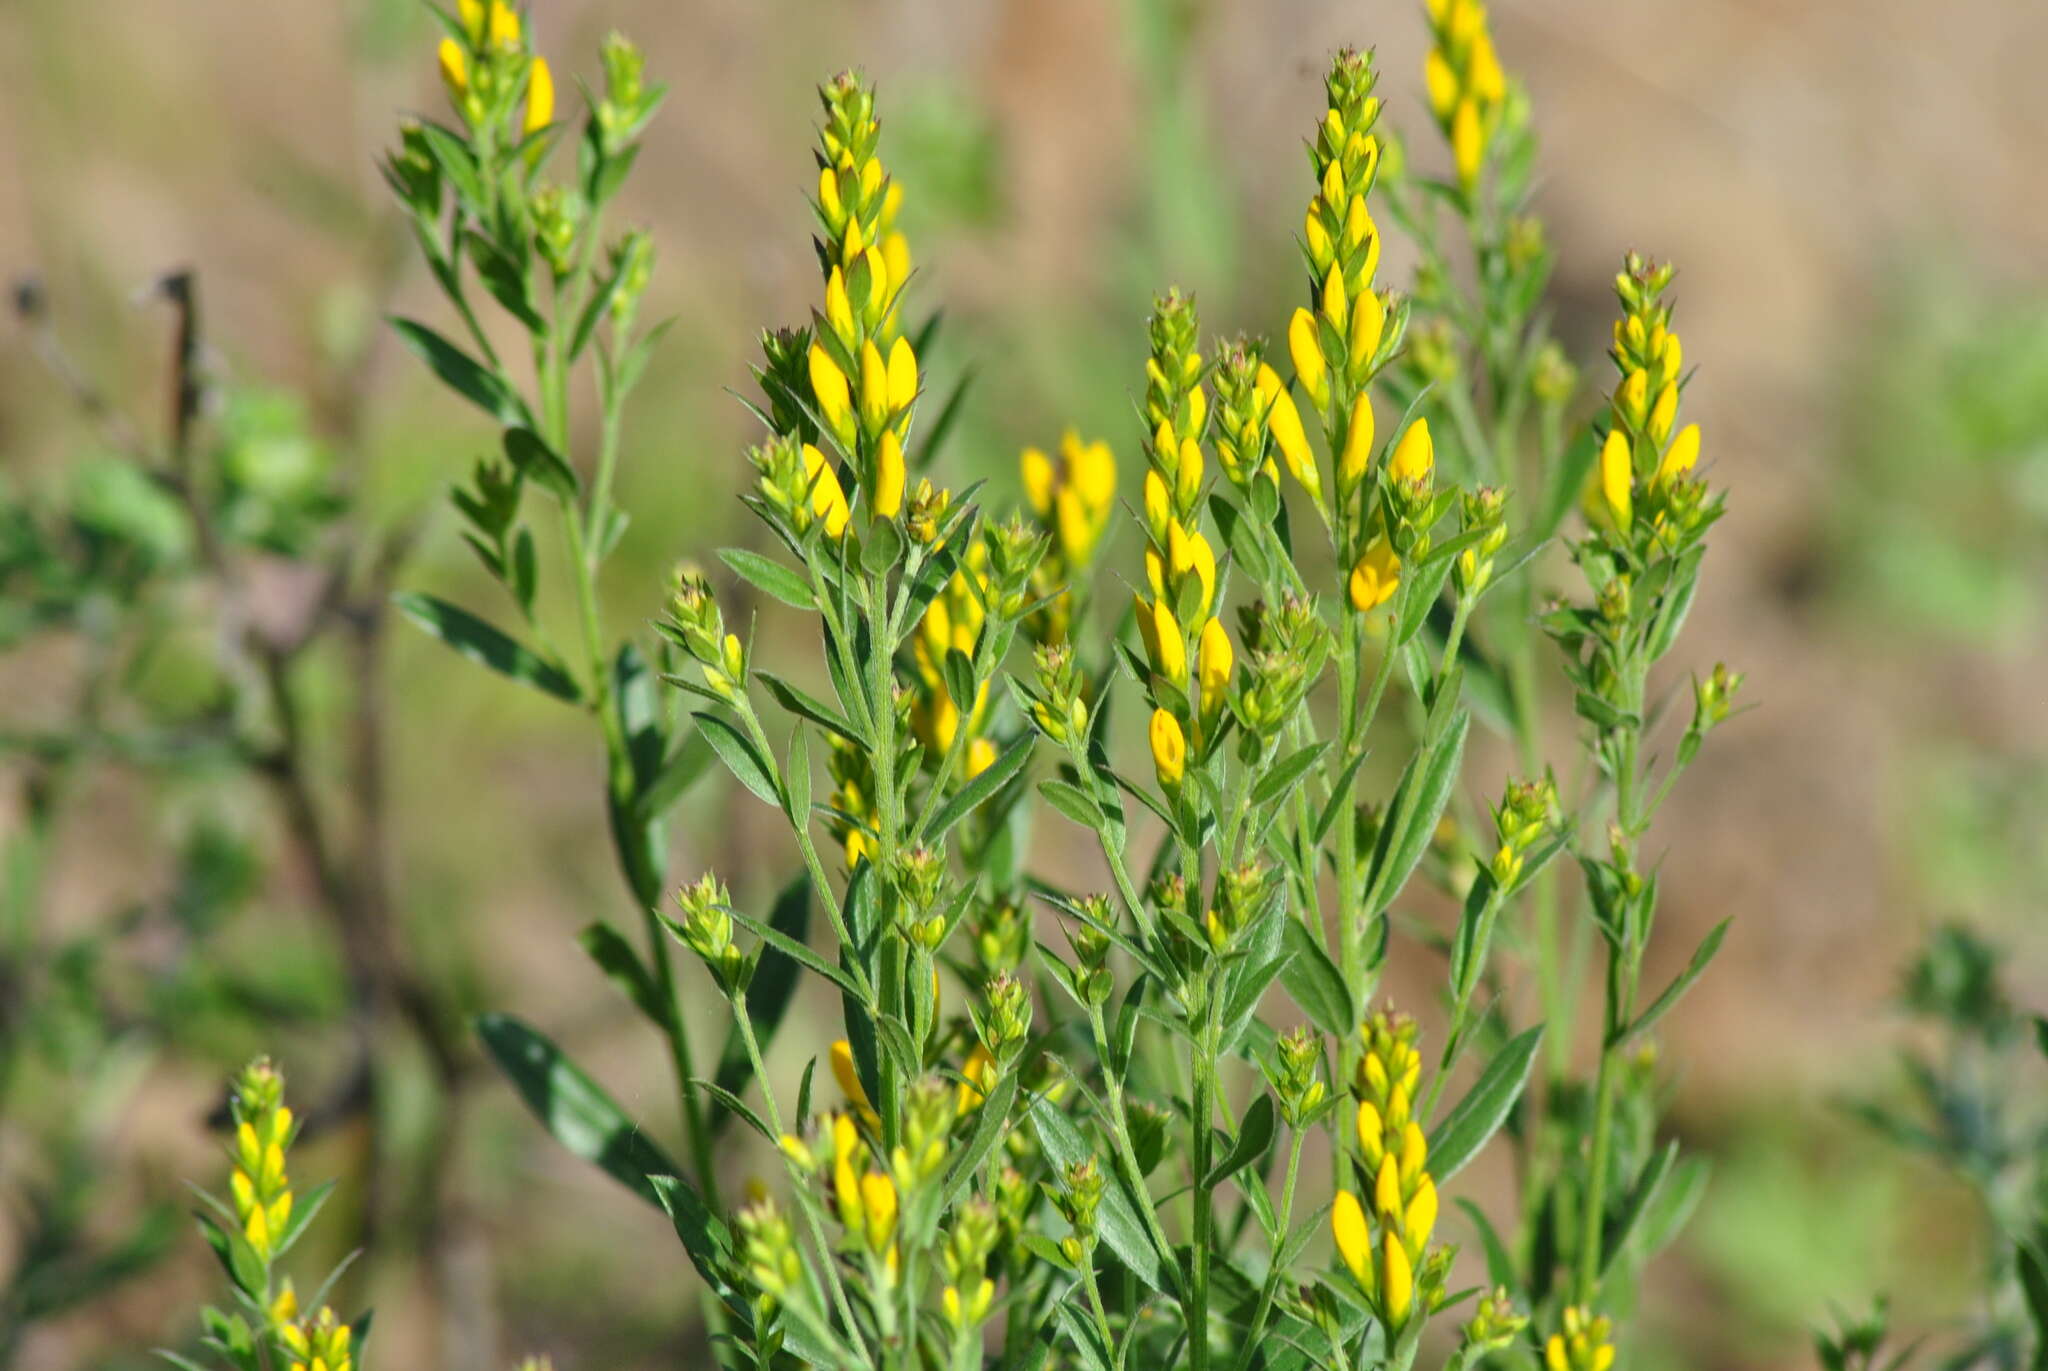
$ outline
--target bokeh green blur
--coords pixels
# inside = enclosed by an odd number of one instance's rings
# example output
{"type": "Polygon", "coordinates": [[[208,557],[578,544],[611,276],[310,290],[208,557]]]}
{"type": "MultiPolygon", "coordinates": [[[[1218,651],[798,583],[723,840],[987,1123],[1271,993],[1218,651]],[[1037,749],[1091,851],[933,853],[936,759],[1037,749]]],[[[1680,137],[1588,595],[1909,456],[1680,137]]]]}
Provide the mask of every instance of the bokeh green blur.
{"type": "MultiPolygon", "coordinates": [[[[1677,261],[1696,416],[1731,504],[1689,632],[1691,658],[1740,664],[1756,709],[1719,737],[1665,822],[1668,949],[1735,915],[1723,958],[1664,1031],[1676,1128],[1715,1164],[1708,1198],[1656,1278],[1634,1342],[1642,1367],[1805,1366],[1811,1325],[1888,1291],[1903,1329],[1949,1329],[1978,1313],[1986,1219],[1968,1186],[1865,1116],[1914,1106],[1906,1049],[1967,1069],[1902,997],[1916,956],[1933,944],[1920,983],[1970,964],[1952,924],[2000,950],[2004,994],[2039,1013],[2048,993],[2048,230],[2037,208],[2039,152],[2048,144],[2048,10],[2008,3],[1495,0],[1501,59],[1530,87],[1547,168],[1538,205],[1559,254],[1557,331],[1592,366],[1611,314],[1605,288],[1624,249],[1677,261]]],[[[628,416],[620,501],[634,516],[602,589],[614,624],[652,620],[674,561],[757,536],[737,501],[754,424],[740,403],[761,327],[800,321],[816,291],[807,195],[815,82],[849,64],[875,76],[926,307],[944,305],[937,384],[973,373],[951,469],[1014,493],[1018,449],[1074,427],[1115,447],[1133,494],[1145,313],[1169,283],[1196,292],[1211,332],[1280,332],[1297,287],[1294,244],[1321,66],[1340,44],[1377,46],[1390,113],[1418,160],[1442,162],[1421,101],[1422,6],[1328,0],[536,0],[532,24],[559,71],[588,67],[606,30],[632,33],[672,89],[627,198],[658,249],[645,317],[676,317],[628,416]]],[[[7,580],[0,606],[0,840],[8,845],[9,939],[60,950],[29,984],[0,976],[0,1288],[67,1234],[85,1255],[0,1312],[0,1367],[131,1367],[189,1339],[212,1259],[181,1222],[183,1178],[216,1181],[218,1082],[255,1051],[272,1052],[323,1120],[296,1167],[340,1177],[329,1255],[373,1238],[348,1280],[377,1311],[380,1365],[491,1369],[545,1351],[567,1368],[672,1365],[694,1309],[686,1264],[665,1221],[554,1148],[470,1050],[453,1107],[417,1044],[364,1050],[349,1024],[344,959],[266,789],[224,759],[87,757],[50,832],[34,822],[48,751],[90,652],[41,610],[69,600],[7,580]],[[351,1081],[374,1072],[376,1112],[351,1111],[351,1081]]],[[[374,166],[402,112],[439,107],[431,18],[416,0],[253,5],[214,0],[10,0],[0,30],[0,272],[35,284],[37,315],[0,341],[0,492],[169,562],[190,555],[180,524],[119,457],[122,424],[155,442],[169,423],[172,316],[149,285],[175,267],[193,271],[215,403],[200,419],[238,495],[246,542],[289,554],[337,498],[408,549],[397,583],[469,603],[488,591],[442,499],[493,436],[404,354],[379,317],[436,308],[374,166]],[[92,415],[50,369],[49,338],[110,407],[92,415]]],[[[381,659],[393,932],[449,1016],[511,1006],[563,1039],[642,1118],[669,1106],[658,1049],[570,943],[589,919],[622,914],[586,721],[466,663],[394,620],[381,659]]],[[[716,868],[741,900],[763,904],[794,864],[780,821],[735,802],[721,777],[690,794],[674,827],[676,874],[716,868]]],[[[220,647],[169,607],[134,690],[163,718],[206,718],[220,647]]],[[[310,662],[301,682],[321,792],[350,784],[355,662],[339,649],[310,662]]],[[[1980,1084],[2040,1122],[2040,1064],[1980,1084]]],[[[254,602],[287,622],[319,588],[276,575],[254,602]]],[[[28,532],[0,527],[0,576],[26,560],[28,532]]],[[[814,1054],[797,1019],[776,1059],[814,1054]]]]}

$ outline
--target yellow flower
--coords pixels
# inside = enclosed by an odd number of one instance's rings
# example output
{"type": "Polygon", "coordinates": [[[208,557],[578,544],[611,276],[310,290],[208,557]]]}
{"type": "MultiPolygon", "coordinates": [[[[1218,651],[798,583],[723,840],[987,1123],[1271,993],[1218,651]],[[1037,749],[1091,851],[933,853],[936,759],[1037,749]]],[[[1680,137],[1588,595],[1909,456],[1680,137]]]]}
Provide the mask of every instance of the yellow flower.
{"type": "Polygon", "coordinates": [[[1383,533],[1373,541],[1355,564],[1348,579],[1349,598],[1354,608],[1362,613],[1369,612],[1393,597],[1398,588],[1400,563],[1386,537],[1383,533]]]}
{"type": "Polygon", "coordinates": [[[1369,1294],[1374,1290],[1374,1282],[1371,1267],[1371,1247],[1365,1214],[1356,1195],[1348,1190],[1338,1190],[1332,1209],[1332,1232],[1339,1255],[1361,1288],[1369,1294]]]}
{"type": "Polygon", "coordinates": [[[1386,313],[1385,307],[1376,294],[1366,290],[1353,305],[1347,349],[1348,368],[1353,381],[1362,381],[1366,369],[1377,353],[1383,336],[1386,313]]]}
{"type": "Polygon", "coordinates": [[[1648,421],[1648,431],[1652,441],[1661,444],[1669,436],[1676,417],[1679,396],[1678,385],[1674,380],[1666,383],[1659,394],[1648,421]]]}
{"type": "Polygon", "coordinates": [[[842,535],[850,516],[848,503],[835,471],[815,445],[805,444],[802,449],[806,477],[811,483],[811,505],[813,513],[823,522],[827,536],[837,541],[842,535]]]}
{"type": "Polygon", "coordinates": [[[1153,671],[1177,687],[1185,687],[1188,679],[1185,643],[1177,619],[1161,598],[1148,602],[1140,594],[1136,599],[1137,620],[1153,671]]]}
{"type": "Polygon", "coordinates": [[[863,425],[870,434],[878,432],[891,413],[891,380],[889,368],[871,337],[862,343],[859,363],[860,375],[859,382],[860,416],[863,425]]]}
{"type": "Polygon", "coordinates": [[[1288,335],[1289,348],[1298,379],[1319,412],[1326,407],[1329,400],[1329,386],[1326,362],[1318,337],[1318,324],[1306,308],[1297,308],[1291,318],[1288,335]]]}
{"type": "Polygon", "coordinates": [[[1020,455],[1020,472],[1027,501],[1032,509],[1042,520],[1052,515],[1056,478],[1056,474],[1051,461],[1043,451],[1035,447],[1026,447],[1020,455]]]}
{"type": "Polygon", "coordinates": [[[1390,1231],[1382,1231],[1379,1298],[1382,1311],[1388,1322],[1397,1328],[1405,1322],[1412,1305],[1414,1286],[1413,1265],[1398,1235],[1390,1231]]]}
{"type": "Polygon", "coordinates": [[[893,345],[888,360],[888,400],[891,410],[901,413],[915,400],[918,390],[918,371],[916,358],[909,339],[899,336],[893,345]]]}
{"type": "Polygon", "coordinates": [[[1200,640],[1199,680],[1203,713],[1212,718],[1221,707],[1234,666],[1234,652],[1229,635],[1219,618],[1211,617],[1204,628],[1200,640]]]}
{"type": "Polygon", "coordinates": [[[529,75],[523,131],[529,136],[550,124],[553,118],[555,102],[555,90],[549,65],[543,57],[535,56],[532,62],[529,75]]]}
{"type": "Polygon", "coordinates": [[[1390,472],[1394,480],[1401,482],[1423,482],[1429,479],[1433,471],[1434,459],[1433,442],[1426,418],[1416,418],[1396,445],[1390,460],[1390,472]]]}
{"type": "Polygon", "coordinates": [[[957,1111],[963,1114],[978,1108],[984,1103],[987,1093],[994,1088],[998,1074],[996,1062],[986,1046],[977,1041],[961,1069],[962,1079],[957,1095],[957,1111]]]}
{"type": "MultiPolygon", "coordinates": [[[[1297,410],[1291,397],[1276,384],[1268,417],[1268,427],[1290,472],[1314,500],[1320,500],[1320,476],[1297,410]]],[[[1262,373],[1271,368],[1262,366],[1262,373]]]]}
{"type": "Polygon", "coordinates": [[[808,355],[809,377],[820,417],[826,426],[844,442],[850,442],[853,433],[850,408],[850,386],[846,376],[828,352],[819,344],[813,342],[808,355]]]}
{"type": "MultiPolygon", "coordinates": [[[[844,1094],[860,1113],[863,1118],[871,1121],[877,1118],[860,1079],[849,1040],[842,1039],[834,1042],[830,1050],[830,1067],[844,1094]]],[[[858,1140],[851,1121],[842,1115],[835,1125],[835,1141],[842,1159],[848,1152],[847,1139],[858,1140]],[[844,1134],[839,1131],[843,1126],[844,1134]]]]}
{"type": "Polygon", "coordinates": [[[1452,117],[1450,136],[1454,163],[1461,184],[1468,189],[1475,183],[1484,154],[1484,143],[1478,107],[1475,101],[1469,98],[1459,102],[1452,117]]]}
{"type": "Polygon", "coordinates": [[[1661,459],[1655,478],[1656,485],[1662,486],[1689,474],[1696,465],[1700,450],[1700,431],[1697,424],[1689,424],[1677,434],[1661,459]]]}
{"type": "Polygon", "coordinates": [[[1632,504],[1631,487],[1633,479],[1631,445],[1625,433],[1618,427],[1610,430],[1601,450],[1599,476],[1600,488],[1608,509],[1618,527],[1626,531],[1632,520],[1632,504]]]}
{"type": "Polygon", "coordinates": [[[864,1223],[864,1235],[869,1251],[879,1256],[889,1248],[895,1229],[898,1212],[898,1197],[893,1181],[885,1173],[869,1172],[860,1179],[860,1194],[864,1223]]]}
{"type": "Polygon", "coordinates": [[[1346,495],[1358,485],[1365,475],[1370,463],[1375,436],[1375,420],[1368,392],[1360,391],[1350,410],[1344,442],[1338,464],[1338,488],[1340,495],[1346,495]]]}
{"type": "Polygon", "coordinates": [[[1181,725],[1170,712],[1163,708],[1156,708],[1152,715],[1149,728],[1149,742],[1159,781],[1163,788],[1170,790],[1178,786],[1185,775],[1186,741],[1181,725]]]}
{"type": "Polygon", "coordinates": [[[824,313],[827,325],[842,343],[850,344],[855,335],[856,326],[843,272],[836,264],[831,268],[827,278],[824,313]]]}
{"type": "Polygon", "coordinates": [[[894,519],[901,508],[906,477],[905,458],[894,428],[884,429],[876,461],[875,481],[872,496],[873,508],[877,516],[886,519],[894,519]]]}
{"type": "Polygon", "coordinates": [[[463,48],[451,37],[443,37],[438,47],[438,58],[441,76],[452,103],[460,107],[468,91],[467,62],[463,48]]]}

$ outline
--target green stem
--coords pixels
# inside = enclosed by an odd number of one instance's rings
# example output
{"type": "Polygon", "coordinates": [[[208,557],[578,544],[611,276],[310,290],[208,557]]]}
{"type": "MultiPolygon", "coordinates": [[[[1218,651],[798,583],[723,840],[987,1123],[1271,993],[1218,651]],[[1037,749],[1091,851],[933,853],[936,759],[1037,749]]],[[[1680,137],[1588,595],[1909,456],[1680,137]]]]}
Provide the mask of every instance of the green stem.
{"type": "Polygon", "coordinates": [[[1306,1136],[1297,1128],[1292,1134],[1276,1228],[1270,1237],[1273,1249],[1271,1266],[1261,1290],[1254,1317],[1235,1365],[1236,1371],[1247,1371],[1256,1352],[1280,1284],[1286,1273],[1280,1262],[1280,1257],[1287,1242],[1302,1150],[1306,1136]]]}
{"type": "Polygon", "coordinates": [[[1188,1328],[1191,1371],[1206,1371],[1210,1363],[1209,1330],[1209,1291],[1213,1217],[1212,1192],[1207,1177],[1212,1165],[1212,1098],[1215,1081],[1215,1059],[1219,1052],[1216,996],[1219,989],[1212,974],[1199,1053],[1193,1064],[1192,1151],[1194,1176],[1191,1277],[1191,1300],[1188,1328]]]}

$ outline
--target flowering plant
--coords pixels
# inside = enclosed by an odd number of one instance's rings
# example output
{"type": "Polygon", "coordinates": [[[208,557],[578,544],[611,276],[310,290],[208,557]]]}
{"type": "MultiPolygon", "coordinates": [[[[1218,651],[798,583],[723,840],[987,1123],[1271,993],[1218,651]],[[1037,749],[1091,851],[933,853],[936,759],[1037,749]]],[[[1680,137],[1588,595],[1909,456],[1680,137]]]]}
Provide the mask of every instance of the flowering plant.
{"type": "Polygon", "coordinates": [[[630,42],[610,38],[578,126],[559,115],[552,72],[503,0],[463,0],[440,49],[454,123],[408,123],[387,170],[465,341],[410,319],[396,327],[444,383],[500,421],[504,446],[455,497],[470,545],[508,595],[517,630],[424,595],[401,602],[420,624],[479,662],[589,712],[603,742],[613,837],[645,939],[594,924],[582,945],[663,1037],[675,1072],[684,1160],[673,1158],[538,1030],[506,1015],[482,1021],[484,1040],[556,1138],[668,1212],[703,1285],[715,1357],[731,1367],[1408,1367],[1419,1357],[1607,1371],[1639,1266],[1683,1224],[1705,1174],[1657,1136],[1653,1029],[1713,957],[1720,930],[1654,995],[1640,985],[1659,897],[1645,842],[1671,784],[1733,707],[1739,675],[1705,674],[1668,763],[1655,756],[1662,661],[1676,646],[1722,497],[1702,476],[1666,268],[1631,257],[1618,277],[1612,395],[1578,425],[1575,374],[1541,323],[1550,254],[1527,204],[1534,157],[1527,98],[1501,68],[1478,0],[1431,0],[1426,91],[1453,175],[1422,176],[1386,127],[1371,54],[1338,53],[1311,137],[1300,245],[1305,291],[1277,349],[1252,336],[1205,343],[1193,299],[1162,294],[1146,334],[1134,485],[1100,436],[1023,454],[1023,504],[1005,513],[983,482],[949,487],[940,455],[961,397],[929,393],[935,326],[923,309],[873,88],[852,74],[825,83],[812,196],[821,284],[809,321],[764,335],[748,495],[768,547],[723,549],[720,576],[679,568],[656,639],[608,641],[594,588],[625,519],[613,499],[623,400],[645,373],[660,329],[638,326],[653,255],[644,232],[605,238],[605,218],[661,97],[630,42]],[[788,822],[802,864],[765,915],[739,907],[713,874],[668,900],[663,814],[712,760],[788,822]],[[795,1074],[769,1055],[804,976],[836,990],[843,1028],[795,1074]],[[1499,1137],[1513,1157],[1521,1199],[1511,1214],[1444,1210],[1446,1188],[1499,1137]],[[1444,963],[1430,1028],[1387,1002],[1390,954],[1409,934],[1444,963]],[[558,646],[537,610],[539,520],[559,521],[578,632],[558,646]],[[1605,951],[1595,1065],[1582,1081],[1569,1053],[1582,929],[1605,951]],[[677,943],[732,1009],[716,1061],[689,1039],[677,943]],[[781,1177],[742,1204],[719,1158],[746,1135],[781,1177]],[[1382,221],[1408,231],[1423,263],[1411,291],[1382,280],[1382,221]],[[1498,782],[1467,766],[1474,725],[1502,736],[1524,777],[1498,782]],[[595,455],[575,451],[571,374],[588,367],[598,407],[595,455]],[[529,339],[530,368],[498,350],[483,296],[529,339]],[[769,639],[727,617],[737,594],[773,604],[769,639]],[[1545,761],[1576,747],[1596,776],[1574,792],[1545,761]],[[1578,593],[1544,598],[1553,545],[1568,552],[1578,593]],[[1079,834],[1100,865],[1040,854],[1079,834]],[[1550,726],[1551,696],[1572,700],[1577,739],[1550,726]],[[812,644],[806,670],[782,664],[788,643],[812,644]]]}

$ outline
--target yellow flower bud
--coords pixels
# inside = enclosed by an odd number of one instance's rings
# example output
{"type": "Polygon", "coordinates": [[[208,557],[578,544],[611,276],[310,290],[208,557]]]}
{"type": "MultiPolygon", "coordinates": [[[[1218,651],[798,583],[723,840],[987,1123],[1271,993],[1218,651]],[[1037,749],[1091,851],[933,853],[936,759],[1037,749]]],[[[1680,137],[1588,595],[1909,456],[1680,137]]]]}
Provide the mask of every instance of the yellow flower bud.
{"type": "Polygon", "coordinates": [[[1329,398],[1327,368],[1318,337],[1318,329],[1314,317],[1304,308],[1296,308],[1290,321],[1288,343],[1298,379],[1319,412],[1327,406],[1329,398]]]}
{"type": "Polygon", "coordinates": [[[1385,306],[1374,292],[1366,291],[1353,304],[1347,348],[1348,369],[1354,380],[1362,380],[1366,370],[1377,353],[1383,337],[1386,313],[1385,306]]]}
{"type": "Polygon", "coordinates": [[[1432,1233],[1438,1210],[1438,1194],[1432,1178],[1425,1173],[1417,1186],[1403,1220],[1404,1236],[1408,1244],[1419,1249],[1427,1243],[1432,1233]]]}
{"type": "Polygon", "coordinates": [[[830,269],[826,287],[824,312],[827,325],[841,342],[850,345],[856,334],[856,326],[843,272],[836,264],[830,269]]]}
{"type": "Polygon", "coordinates": [[[1187,682],[1186,645],[1176,618],[1163,599],[1157,598],[1148,603],[1140,595],[1137,599],[1137,616],[1140,630],[1153,670],[1175,686],[1184,688],[1187,682]]]}
{"type": "Polygon", "coordinates": [[[1340,1257],[1362,1289],[1370,1293],[1374,1286],[1370,1265],[1371,1247],[1366,1218],[1357,1196],[1348,1190],[1339,1190],[1332,1207],[1332,1229],[1334,1241],[1340,1257]]]}
{"type": "Polygon", "coordinates": [[[532,61],[529,73],[523,130],[529,136],[552,123],[555,101],[555,92],[549,64],[544,58],[537,56],[532,61]]]}
{"type": "Polygon", "coordinates": [[[1666,383],[1660,391],[1648,421],[1648,433],[1653,442],[1661,445],[1669,435],[1676,416],[1680,390],[1675,380],[1666,383]]]}
{"type": "Polygon", "coordinates": [[[1375,1164],[1384,1151],[1384,1125],[1378,1108],[1370,1101],[1361,1101],[1357,1116],[1357,1130],[1361,1146],[1361,1151],[1370,1164],[1375,1164]]]}
{"type": "Polygon", "coordinates": [[[1353,568],[1348,579],[1349,598],[1354,608],[1361,613],[1369,612],[1393,597],[1399,586],[1399,560],[1383,533],[1367,548],[1353,568]]]}
{"type": "Polygon", "coordinates": [[[888,360],[888,400],[891,411],[902,412],[916,399],[919,379],[916,357],[908,338],[899,336],[893,345],[888,360]]]}
{"type": "Polygon", "coordinates": [[[820,169],[817,196],[820,209],[833,233],[838,233],[845,218],[846,212],[839,190],[836,170],[828,166],[820,169]]]}
{"type": "MultiPolygon", "coordinates": [[[[906,236],[900,232],[890,232],[883,237],[881,251],[888,270],[888,278],[894,287],[899,290],[911,275],[912,261],[906,236]]],[[[891,197],[897,199],[898,186],[892,182],[891,197]]]]}
{"type": "Polygon", "coordinates": [[[1200,492],[1205,466],[1205,460],[1199,444],[1192,437],[1181,440],[1175,476],[1175,495],[1179,508],[1189,511],[1193,508],[1200,492]]]}
{"type": "Polygon", "coordinates": [[[1417,417],[1402,436],[1390,457],[1390,472],[1395,481],[1410,482],[1427,481],[1433,472],[1434,459],[1433,442],[1426,418],[1417,417]]]}
{"type": "Polygon", "coordinates": [[[1383,1231],[1381,1244],[1380,1297],[1381,1308],[1388,1321],[1397,1327],[1405,1322],[1412,1304],[1414,1286],[1413,1267],[1399,1235],[1391,1231],[1383,1231]]]}
{"type": "Polygon", "coordinates": [[[1310,448],[1297,410],[1290,395],[1276,388],[1267,422],[1268,428],[1290,472],[1314,499],[1320,500],[1320,475],[1310,448]]]}
{"type": "Polygon", "coordinates": [[[1461,184],[1468,189],[1476,182],[1484,152],[1483,134],[1477,103],[1472,99],[1468,98],[1459,102],[1452,117],[1450,137],[1454,163],[1461,184]]]}
{"type": "Polygon", "coordinates": [[[879,1172],[869,1172],[860,1179],[860,1191],[866,1242],[870,1252],[880,1255],[889,1247],[895,1230],[898,1211],[897,1192],[891,1177],[879,1172]]]}
{"type": "Polygon", "coordinates": [[[1143,501],[1146,524],[1154,540],[1164,543],[1174,507],[1164,481],[1156,469],[1148,469],[1143,483],[1143,501]]]}
{"type": "Polygon", "coordinates": [[[438,47],[438,58],[441,76],[452,103],[460,107],[468,90],[467,63],[463,48],[451,37],[443,37],[438,47]]]}
{"type": "Polygon", "coordinates": [[[851,437],[850,387],[846,377],[832,357],[818,343],[813,343],[808,354],[809,378],[821,421],[844,441],[851,437]]]}
{"type": "Polygon", "coordinates": [[[1655,478],[1656,484],[1661,486],[1690,473],[1698,461],[1700,449],[1700,432],[1698,424],[1689,424],[1677,434],[1661,459],[1655,478]]]}
{"type": "Polygon", "coordinates": [[[863,426],[871,433],[878,431],[891,413],[889,369],[873,340],[869,339],[862,343],[860,354],[860,415],[863,426]]]}
{"type": "Polygon", "coordinates": [[[814,515],[823,522],[827,536],[835,540],[841,537],[850,516],[848,504],[835,470],[815,445],[805,444],[802,449],[806,477],[811,483],[811,507],[814,515]]]}
{"type": "Polygon", "coordinates": [[[906,478],[906,468],[902,446],[893,427],[884,430],[877,454],[874,487],[871,496],[873,511],[881,518],[894,519],[901,508],[906,478]]]}
{"type": "Polygon", "coordinates": [[[1152,714],[1149,729],[1149,743],[1161,787],[1171,790],[1179,785],[1185,774],[1186,742],[1181,726],[1169,711],[1159,707],[1152,714]]]}
{"type": "Polygon", "coordinates": [[[1328,231],[1322,223],[1318,210],[1319,200],[1311,203],[1304,222],[1304,239],[1310,260],[1319,272],[1327,270],[1334,257],[1333,245],[1328,231]]]}
{"type": "Polygon", "coordinates": [[[1432,48],[1425,61],[1425,80],[1432,112],[1441,120],[1448,115],[1457,99],[1459,82],[1448,61],[1439,48],[1432,48]]]}
{"type": "Polygon", "coordinates": [[[1342,273],[1334,265],[1326,275],[1320,295],[1319,305],[1322,316],[1340,336],[1345,334],[1349,318],[1347,293],[1342,273]]]}
{"type": "Polygon", "coordinates": [[[1632,521],[1632,499],[1631,490],[1633,477],[1631,444],[1621,428],[1610,429],[1601,451],[1599,476],[1601,493],[1617,526],[1625,531],[1632,521]]]}
{"type": "Polygon", "coordinates": [[[1202,708],[1205,714],[1213,717],[1222,704],[1234,666],[1234,650],[1228,633],[1219,618],[1211,617],[1203,629],[1200,641],[1199,676],[1202,708]]]}
{"type": "Polygon", "coordinates": [[[1648,402],[1648,383],[1646,373],[1640,369],[1632,369],[1616,391],[1613,400],[1613,408],[1618,421],[1631,430],[1640,429],[1644,423],[1648,402]]]}
{"type": "Polygon", "coordinates": [[[1353,403],[1348,419],[1345,437],[1338,464],[1338,488],[1341,495],[1348,495],[1366,475],[1371,460],[1375,434],[1375,420],[1368,392],[1360,391],[1353,403]]]}

